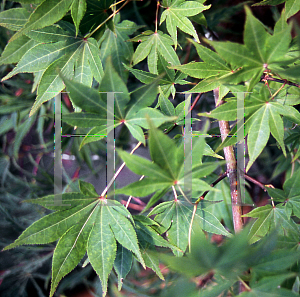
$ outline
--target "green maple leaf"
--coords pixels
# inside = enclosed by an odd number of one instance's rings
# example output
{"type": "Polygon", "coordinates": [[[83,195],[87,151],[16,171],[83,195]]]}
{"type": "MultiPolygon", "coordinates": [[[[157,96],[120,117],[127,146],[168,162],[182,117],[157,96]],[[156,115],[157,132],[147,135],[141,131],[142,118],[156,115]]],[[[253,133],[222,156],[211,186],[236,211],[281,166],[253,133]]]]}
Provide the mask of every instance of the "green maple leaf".
{"type": "Polygon", "coordinates": [[[187,188],[192,184],[194,191],[214,190],[208,184],[198,178],[203,177],[216,169],[219,164],[215,162],[209,166],[205,164],[202,164],[202,157],[204,152],[205,144],[203,137],[195,139],[193,144],[192,156],[184,153],[184,143],[182,142],[178,148],[175,143],[175,142],[162,132],[160,130],[156,129],[152,121],[149,121],[149,143],[150,155],[153,162],[141,157],[135,155],[131,155],[123,151],[119,151],[120,156],[125,162],[127,167],[135,173],[138,174],[147,176],[143,180],[135,182],[121,189],[118,189],[116,193],[121,193],[141,197],[148,195],[158,190],[162,190],[174,186],[180,188],[184,183],[187,188]],[[184,164],[184,157],[193,159],[190,171],[186,171],[184,164]],[[184,177],[186,176],[190,177],[190,184],[185,184],[184,177]]]}
{"type": "Polygon", "coordinates": [[[275,206],[267,205],[265,206],[259,207],[253,210],[249,213],[243,216],[247,217],[252,217],[257,219],[252,226],[249,233],[249,242],[253,243],[261,239],[266,236],[266,234],[272,230],[277,230],[278,233],[283,235],[287,232],[298,234],[298,229],[297,225],[288,215],[285,209],[281,205],[275,206]]]}
{"type": "MultiPolygon", "coordinates": [[[[295,108],[289,105],[283,104],[281,98],[274,98],[270,99],[270,95],[267,87],[264,86],[259,89],[254,89],[252,94],[248,94],[245,98],[245,124],[239,128],[244,130],[243,137],[248,136],[247,144],[250,158],[246,168],[247,172],[254,162],[261,153],[268,141],[270,134],[276,139],[285,155],[286,153],[284,142],[284,124],[282,119],[282,115],[294,123],[300,123],[300,114],[295,108]]],[[[228,100],[228,102],[218,107],[208,114],[207,113],[199,114],[215,118],[219,120],[226,120],[233,121],[237,119],[237,100],[232,98],[228,100]]],[[[231,134],[236,136],[235,137],[227,138],[217,150],[241,140],[237,138],[236,125],[231,134]]],[[[234,89],[232,89],[242,91],[240,88],[234,89]]]]}
{"type": "MultiPolygon", "coordinates": [[[[281,17],[275,26],[273,35],[270,35],[265,29],[264,25],[257,19],[253,15],[249,8],[246,7],[246,20],[244,34],[244,44],[240,44],[231,42],[225,42],[207,41],[213,45],[218,54],[233,67],[236,67],[234,73],[226,77],[221,80],[222,83],[241,83],[239,82],[250,80],[248,90],[252,89],[255,84],[260,81],[261,76],[265,70],[271,71],[272,73],[281,75],[285,73],[282,67],[284,67],[292,61],[286,61],[285,57],[284,57],[291,43],[291,26],[286,23],[284,11],[281,16],[281,17]]],[[[287,73],[285,77],[289,78],[287,73]]]]}
{"type": "Polygon", "coordinates": [[[137,89],[129,94],[125,84],[112,65],[111,57],[106,62],[106,68],[99,87],[100,93],[96,90],[88,87],[73,80],[64,79],[65,84],[75,105],[86,111],[84,112],[72,113],[63,115],[62,120],[71,125],[81,127],[93,127],[81,143],[81,147],[87,143],[99,140],[106,136],[114,128],[121,125],[125,125],[137,140],[145,143],[144,133],[142,128],[149,129],[146,118],[146,114],[155,121],[155,125],[159,126],[164,123],[176,119],[176,116],[170,117],[164,115],[156,109],[147,107],[154,103],[157,93],[157,82],[159,77],[150,84],[137,89]],[[107,109],[107,94],[104,92],[114,92],[114,96],[115,102],[113,111],[107,109]],[[108,112],[114,120],[114,122],[107,122],[107,116],[108,112]],[[96,137],[91,137],[93,135],[96,137]]]}
{"type": "MultiPolygon", "coordinates": [[[[167,237],[170,243],[178,247],[181,251],[173,249],[173,253],[177,256],[182,256],[186,249],[188,244],[189,236],[189,230],[191,222],[193,211],[193,205],[186,203],[187,201],[177,200],[175,201],[170,201],[161,203],[152,210],[149,214],[149,216],[155,214],[155,221],[162,225],[159,229],[161,233],[167,232],[167,237]]],[[[230,234],[223,226],[220,222],[213,214],[208,211],[203,209],[202,207],[198,207],[194,219],[194,224],[206,231],[211,233],[220,234],[227,236],[230,236],[230,234]]],[[[206,201],[208,205],[212,202],[206,201]]]]}
{"type": "Polygon", "coordinates": [[[113,267],[116,258],[117,242],[123,247],[135,255],[142,265],[145,266],[138,244],[137,237],[134,227],[134,222],[132,217],[128,210],[121,204],[114,200],[107,200],[99,196],[92,185],[84,182],[80,182],[80,187],[81,193],[66,193],[61,195],[63,206],[53,204],[55,200],[60,198],[56,195],[52,195],[28,201],[37,204],[56,211],[39,220],[26,229],[15,242],[4,248],[4,250],[14,248],[21,245],[34,244],[45,244],[59,240],[54,251],[52,267],[52,278],[50,295],[52,297],[58,284],[63,277],[74,269],[87,252],[90,263],[99,276],[102,284],[103,292],[103,296],[106,295],[108,275],[113,267]]]}
{"type": "Polygon", "coordinates": [[[158,52],[157,68],[158,66],[158,74],[154,74],[149,72],[144,71],[128,67],[129,66],[123,65],[128,70],[140,81],[145,84],[149,84],[161,77],[159,81],[159,94],[163,93],[163,96],[167,98],[172,94],[173,98],[174,98],[176,92],[175,85],[178,84],[183,85],[189,83],[188,81],[184,80],[186,76],[180,72],[176,72],[172,69],[170,69],[169,65],[163,56],[158,52]]]}
{"type": "Polygon", "coordinates": [[[148,30],[130,40],[137,42],[141,42],[137,47],[133,56],[133,65],[134,65],[145,59],[147,57],[148,68],[151,73],[157,74],[158,72],[157,66],[158,54],[159,52],[163,56],[170,66],[180,65],[180,62],[176,53],[172,46],[174,43],[170,36],[161,32],[162,31],[155,32],[148,30]]]}
{"type": "MultiPolygon", "coordinates": [[[[75,81],[91,86],[93,77],[98,81],[102,80],[103,72],[102,63],[99,56],[99,48],[95,39],[91,38],[85,39],[81,36],[76,37],[76,32],[74,26],[66,22],[61,21],[59,24],[29,31],[25,34],[35,42],[35,46],[31,47],[23,56],[15,68],[1,80],[3,81],[19,73],[40,73],[38,84],[36,100],[31,110],[30,115],[34,114],[43,103],[51,99],[62,91],[65,87],[58,71],[59,69],[63,76],[70,79],[74,77],[75,81]]],[[[10,54],[14,60],[15,58],[12,52],[19,39],[12,41],[16,44],[11,49],[7,50],[6,55],[10,54]]]]}
{"type": "Polygon", "coordinates": [[[161,16],[160,23],[161,25],[166,19],[166,25],[167,29],[173,40],[176,50],[177,44],[177,27],[186,33],[194,37],[197,42],[199,42],[199,38],[195,29],[188,17],[194,16],[200,13],[205,10],[209,9],[211,5],[205,6],[201,3],[195,1],[173,0],[175,1],[164,0],[162,4],[166,8],[163,12],[161,16]]]}
{"type": "MultiPolygon", "coordinates": [[[[194,45],[200,58],[204,61],[202,62],[193,62],[183,65],[179,65],[171,67],[170,68],[176,69],[192,77],[204,79],[188,92],[207,92],[213,90],[221,85],[221,79],[228,76],[232,74],[234,68],[232,67],[223,59],[216,53],[209,49],[197,43],[192,40],[190,40],[194,45]]],[[[229,90],[227,88],[227,92],[223,92],[220,89],[220,98],[226,95],[229,90]]]]}
{"type": "Polygon", "coordinates": [[[290,215],[294,215],[295,216],[300,217],[300,192],[299,188],[300,176],[300,170],[298,170],[298,171],[294,173],[292,177],[286,180],[283,186],[283,190],[270,188],[266,188],[269,194],[274,200],[274,201],[281,202],[281,205],[284,205],[287,213],[290,215]]]}

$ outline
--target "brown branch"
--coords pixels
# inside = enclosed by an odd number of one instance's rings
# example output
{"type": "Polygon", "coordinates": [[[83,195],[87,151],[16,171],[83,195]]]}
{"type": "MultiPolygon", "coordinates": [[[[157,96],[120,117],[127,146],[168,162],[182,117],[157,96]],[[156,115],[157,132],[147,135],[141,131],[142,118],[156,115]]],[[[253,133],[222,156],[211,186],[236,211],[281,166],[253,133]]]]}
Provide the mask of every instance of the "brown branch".
{"type": "MultiPolygon", "coordinates": [[[[227,171],[225,172],[218,177],[218,179],[213,182],[210,186],[213,187],[219,183],[221,181],[227,176],[227,171]]],[[[204,200],[205,196],[209,193],[209,191],[205,191],[202,196],[198,198],[198,200],[194,203],[197,204],[202,200],[204,200]]]]}
{"type": "Polygon", "coordinates": [[[191,112],[200,98],[203,93],[199,93],[196,97],[189,111],[190,112],[191,112]]]}
{"type": "Polygon", "coordinates": [[[244,174],[245,179],[246,179],[251,182],[258,186],[265,191],[266,191],[265,185],[255,179],[251,177],[246,174],[244,174]]]}
{"type": "Polygon", "coordinates": [[[261,80],[262,81],[266,82],[267,81],[274,81],[276,82],[285,84],[293,86],[300,88],[300,85],[296,83],[295,83],[285,80],[275,78],[268,75],[262,75],[261,80]]]}
{"type": "MultiPolygon", "coordinates": [[[[237,166],[234,151],[232,146],[228,146],[223,149],[227,166],[227,173],[229,180],[230,184],[231,200],[232,207],[233,219],[234,228],[235,232],[239,232],[243,227],[242,215],[241,202],[241,194],[237,187],[238,183],[237,172],[237,166]]],[[[222,141],[224,141],[229,133],[230,129],[228,121],[219,121],[219,125],[221,136],[222,141]]],[[[213,90],[214,95],[216,107],[224,103],[221,101],[218,105],[219,97],[219,87],[213,90]]]]}

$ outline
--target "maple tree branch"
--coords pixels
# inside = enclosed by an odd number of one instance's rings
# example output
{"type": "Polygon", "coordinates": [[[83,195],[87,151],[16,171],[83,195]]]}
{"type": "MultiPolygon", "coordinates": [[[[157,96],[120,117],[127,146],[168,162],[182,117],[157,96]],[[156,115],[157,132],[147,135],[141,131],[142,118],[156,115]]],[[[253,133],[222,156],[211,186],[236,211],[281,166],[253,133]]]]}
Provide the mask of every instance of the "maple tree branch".
{"type": "Polygon", "coordinates": [[[267,82],[265,81],[274,81],[276,82],[285,84],[293,86],[300,88],[300,85],[296,83],[291,82],[286,80],[278,79],[270,76],[266,74],[264,74],[263,76],[262,74],[261,81],[267,82]]]}
{"type": "MultiPolygon", "coordinates": [[[[108,190],[112,185],[115,180],[125,166],[126,164],[127,163],[123,162],[119,169],[117,171],[114,176],[106,187],[101,194],[100,197],[104,197],[104,194],[105,196],[108,190]]],[[[142,143],[140,141],[132,150],[130,153],[131,154],[133,154],[138,148],[142,143]]]]}
{"type": "MultiPolygon", "coordinates": [[[[220,175],[217,180],[216,180],[209,186],[213,187],[219,183],[221,181],[227,176],[227,171],[226,171],[220,175]]],[[[202,200],[204,200],[205,196],[209,193],[209,189],[208,191],[205,191],[198,199],[195,203],[196,204],[197,204],[202,200]]]]}
{"type": "MultiPolygon", "coordinates": [[[[228,146],[223,149],[225,157],[227,168],[227,175],[229,179],[230,185],[231,199],[232,209],[234,228],[235,232],[239,232],[243,227],[242,215],[241,202],[241,194],[238,186],[237,169],[237,165],[235,156],[234,151],[232,146],[228,146]]],[[[222,141],[225,140],[230,131],[229,122],[227,121],[219,121],[219,125],[221,136],[222,141]]],[[[225,102],[221,100],[218,104],[219,98],[219,87],[213,90],[215,101],[216,107],[217,107],[225,102]]]]}

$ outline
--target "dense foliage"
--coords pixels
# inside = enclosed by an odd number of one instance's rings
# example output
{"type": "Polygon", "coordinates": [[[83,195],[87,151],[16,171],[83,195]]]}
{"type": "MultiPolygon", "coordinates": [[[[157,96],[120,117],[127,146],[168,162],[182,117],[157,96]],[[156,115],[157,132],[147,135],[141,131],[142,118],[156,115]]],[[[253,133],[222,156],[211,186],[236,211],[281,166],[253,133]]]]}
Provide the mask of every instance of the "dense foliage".
{"type": "MultiPolygon", "coordinates": [[[[298,25],[291,19],[300,9],[300,1],[265,0],[250,7],[248,2],[225,6],[221,1],[203,1],[167,0],[142,3],[125,0],[23,0],[17,3],[3,1],[0,14],[1,35],[6,39],[0,59],[2,77],[0,133],[2,137],[1,174],[1,211],[21,235],[13,243],[1,242],[6,254],[21,249],[34,258],[34,250],[25,249],[22,245],[37,245],[38,260],[24,267],[26,281],[31,280],[40,296],[45,296],[35,278],[47,279],[47,275],[35,271],[53,255],[50,297],[72,285],[63,279],[80,263],[89,274],[93,269],[101,279],[94,294],[119,296],[114,287],[130,289],[130,272],[149,267],[164,281],[166,277],[167,288],[155,291],[163,296],[298,296],[300,287],[299,275],[300,165],[299,128],[300,78],[298,25]],[[54,97],[62,93],[62,134],[75,136],[62,139],[62,151],[71,151],[78,161],[87,163],[93,174],[97,174],[90,154],[97,154],[105,167],[106,150],[105,139],[111,133],[115,133],[117,158],[122,164],[100,195],[92,184],[74,176],[66,178],[62,195],[53,195],[53,159],[49,158],[53,152],[54,97]],[[247,163],[243,173],[237,166],[234,145],[246,140],[245,159],[247,163]],[[122,187],[114,182],[125,167],[141,178],[122,187]],[[21,200],[25,209],[25,222],[20,222],[15,208],[21,200]],[[185,276],[173,278],[173,274],[162,274],[160,263],[185,276]],[[144,158],[135,152],[143,143],[151,158],[144,158]],[[38,219],[26,210],[27,204],[43,206],[33,209],[40,214],[38,219]],[[264,199],[260,200],[247,182],[261,188],[264,199]],[[269,13],[268,23],[261,22],[254,13],[269,13]],[[240,32],[230,28],[236,16],[240,18],[240,32]],[[131,211],[135,200],[140,204],[139,213],[131,211]],[[200,276],[202,283],[194,287],[187,278],[196,281],[200,276]],[[63,206],[53,203],[61,197],[63,206]],[[247,192],[242,191],[246,178],[247,192]]],[[[3,284],[20,270],[5,270],[3,284]]],[[[6,295],[12,294],[12,289],[6,284],[6,295]]],[[[14,295],[26,294],[25,287],[14,295]]],[[[83,278],[84,272],[72,284],[83,278]]],[[[106,180],[103,173],[98,179],[106,180]]],[[[147,293],[132,292],[140,296],[147,293]]]]}

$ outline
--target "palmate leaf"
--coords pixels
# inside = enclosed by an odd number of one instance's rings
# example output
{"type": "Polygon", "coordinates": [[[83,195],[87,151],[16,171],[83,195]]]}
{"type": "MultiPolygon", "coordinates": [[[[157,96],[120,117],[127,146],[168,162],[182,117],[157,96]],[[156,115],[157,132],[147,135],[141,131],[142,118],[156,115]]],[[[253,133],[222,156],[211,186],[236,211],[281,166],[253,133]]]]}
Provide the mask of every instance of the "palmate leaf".
{"type": "Polygon", "coordinates": [[[134,137],[145,144],[145,137],[142,128],[148,129],[147,116],[153,118],[157,127],[168,121],[174,121],[177,117],[169,117],[164,115],[156,109],[146,107],[152,104],[156,97],[157,93],[157,79],[151,83],[135,90],[129,95],[125,84],[113,67],[111,59],[106,60],[106,69],[100,84],[99,89],[100,93],[96,90],[82,84],[77,83],[73,80],[64,79],[67,88],[74,104],[84,110],[85,112],[63,115],[62,120],[71,125],[82,127],[94,127],[82,141],[81,147],[87,143],[100,140],[110,131],[114,128],[120,125],[125,125],[134,137]],[[113,93],[115,103],[114,106],[114,113],[110,112],[110,116],[115,119],[114,123],[106,123],[108,110],[107,107],[108,92],[113,93]]]}
{"type": "MultiPolygon", "coordinates": [[[[271,100],[267,88],[264,86],[260,89],[253,90],[252,94],[246,95],[244,104],[245,108],[245,124],[242,128],[244,131],[244,136],[248,135],[248,139],[247,143],[250,159],[246,169],[248,171],[254,162],[261,153],[268,141],[270,134],[270,132],[279,144],[285,156],[286,155],[286,151],[283,139],[284,137],[284,126],[282,116],[283,116],[295,123],[300,123],[300,114],[294,107],[282,104],[280,98],[278,100],[276,97],[271,100]]],[[[205,113],[205,116],[212,117],[221,120],[228,120],[233,121],[237,119],[237,104],[235,99],[230,99],[228,102],[218,107],[210,113],[205,113]]],[[[225,140],[221,147],[217,148],[219,149],[237,142],[241,140],[236,138],[236,126],[233,133],[234,136],[225,140]]]]}
{"type": "MultiPolygon", "coordinates": [[[[199,44],[192,40],[189,41],[194,44],[194,45],[200,58],[204,61],[202,62],[192,62],[184,65],[180,65],[171,67],[180,71],[192,77],[204,79],[188,92],[206,92],[214,89],[221,85],[222,81],[222,77],[225,77],[232,74],[234,68],[230,67],[225,60],[221,58],[218,54],[200,44],[199,44]]],[[[225,93],[223,96],[227,95],[225,93]]]]}
{"type": "Polygon", "coordinates": [[[185,172],[184,163],[185,158],[192,158],[184,152],[184,144],[183,142],[177,147],[176,143],[161,131],[156,128],[152,121],[149,118],[149,143],[150,155],[153,162],[140,157],[131,155],[120,150],[120,156],[126,164],[128,168],[138,175],[146,175],[144,179],[130,184],[120,189],[116,189],[116,193],[142,197],[146,196],[156,191],[160,191],[164,192],[172,186],[176,187],[181,193],[183,185],[186,192],[191,192],[192,195],[197,195],[206,190],[215,190],[199,178],[209,174],[218,167],[219,163],[201,163],[203,154],[210,155],[216,157],[215,154],[205,150],[206,144],[203,137],[199,137],[193,141],[192,157],[194,166],[190,168],[194,172],[185,172]]]}
{"type": "Polygon", "coordinates": [[[157,74],[158,72],[157,65],[158,55],[159,52],[171,66],[180,65],[180,62],[176,53],[172,46],[174,43],[172,39],[168,35],[164,34],[159,30],[156,34],[152,31],[146,31],[142,34],[137,36],[130,40],[137,42],[141,42],[134,53],[133,58],[133,65],[138,63],[148,57],[147,61],[149,70],[152,73],[157,74]]]}
{"type": "Polygon", "coordinates": [[[52,279],[50,297],[54,294],[56,288],[60,280],[67,274],[74,269],[87,251],[90,262],[93,267],[101,279],[103,290],[103,297],[106,293],[107,279],[116,258],[117,241],[121,246],[125,248],[136,256],[143,266],[145,265],[138,244],[136,233],[134,229],[134,222],[131,215],[123,205],[116,201],[99,198],[93,187],[89,184],[80,182],[80,187],[81,193],[70,193],[62,194],[62,203],[70,206],[55,206],[54,200],[60,197],[52,195],[29,201],[57,211],[50,214],[37,221],[24,231],[16,241],[5,248],[5,250],[26,244],[43,244],[59,240],[54,252],[52,267],[52,279]]]}
{"type": "MultiPolygon", "coordinates": [[[[186,84],[188,83],[180,73],[180,72],[175,73],[174,69],[170,69],[169,64],[162,55],[158,52],[157,60],[158,74],[153,74],[153,73],[140,70],[129,67],[124,64],[124,67],[128,70],[140,81],[145,84],[149,84],[154,81],[160,77],[159,84],[158,93],[160,94],[159,99],[160,100],[164,99],[160,97],[164,97],[168,98],[172,93],[173,99],[176,93],[175,84],[186,84]]],[[[171,114],[166,114],[169,115],[171,114]]]]}
{"type": "MultiPolygon", "coordinates": [[[[188,244],[188,237],[191,221],[193,210],[193,204],[188,204],[184,201],[178,200],[174,201],[164,202],[160,204],[152,210],[149,214],[150,215],[156,214],[155,221],[162,225],[160,230],[162,233],[167,232],[167,237],[170,243],[178,247],[182,251],[172,250],[176,256],[182,256],[186,249],[188,244]]],[[[195,225],[208,232],[212,233],[221,234],[226,236],[230,236],[230,233],[226,230],[215,216],[208,211],[204,210],[199,207],[196,212],[194,220],[195,225]]]]}
{"type": "Polygon", "coordinates": [[[253,210],[249,213],[243,216],[247,217],[252,217],[257,219],[252,226],[249,233],[249,242],[253,243],[263,238],[266,234],[272,230],[277,230],[279,234],[284,234],[287,232],[298,234],[298,229],[297,225],[288,215],[285,209],[280,205],[274,207],[270,205],[259,207],[253,210]]]}
{"type": "Polygon", "coordinates": [[[249,8],[246,7],[246,20],[244,34],[244,45],[230,42],[224,42],[208,41],[215,49],[220,56],[227,62],[236,68],[233,74],[227,76],[221,79],[221,83],[232,83],[236,84],[245,81],[250,80],[248,90],[252,89],[255,84],[259,81],[263,72],[266,68],[272,72],[279,74],[280,66],[285,66],[285,61],[284,56],[291,42],[291,37],[290,33],[291,27],[286,24],[285,17],[285,13],[283,10],[281,17],[275,26],[274,34],[270,35],[265,29],[264,25],[254,17],[249,8]]]}
{"type": "MultiPolygon", "coordinates": [[[[33,106],[30,115],[36,112],[43,103],[51,99],[56,95],[63,90],[64,86],[63,82],[59,74],[59,70],[63,76],[70,80],[75,75],[75,80],[91,86],[93,77],[99,82],[101,81],[103,74],[102,64],[99,55],[99,49],[96,40],[92,38],[85,39],[81,37],[75,37],[75,28],[69,23],[61,21],[59,24],[50,26],[40,29],[32,30],[27,33],[27,36],[38,43],[27,51],[23,56],[15,68],[1,80],[5,80],[16,74],[26,72],[40,73],[39,77],[37,95],[36,101],[33,106]]],[[[19,38],[11,42],[15,44],[13,50],[18,43],[19,38]]]]}
{"type": "Polygon", "coordinates": [[[196,31],[191,22],[187,17],[196,15],[200,13],[205,10],[209,9],[211,5],[205,6],[199,2],[193,1],[173,0],[175,1],[163,1],[163,5],[166,9],[162,12],[160,23],[161,25],[166,19],[166,25],[167,29],[173,40],[176,50],[177,44],[177,27],[186,33],[193,36],[198,43],[199,39],[196,31]]]}

